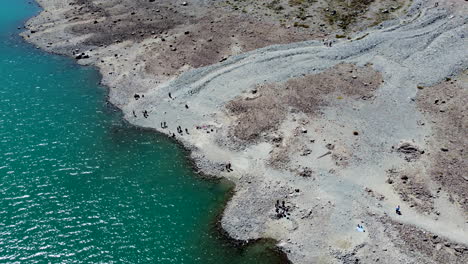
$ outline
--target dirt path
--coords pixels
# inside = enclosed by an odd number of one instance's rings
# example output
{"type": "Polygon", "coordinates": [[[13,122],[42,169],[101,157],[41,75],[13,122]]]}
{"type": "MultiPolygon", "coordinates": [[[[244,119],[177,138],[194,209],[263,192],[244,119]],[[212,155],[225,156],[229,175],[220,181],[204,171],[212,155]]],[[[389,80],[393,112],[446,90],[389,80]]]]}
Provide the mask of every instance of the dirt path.
{"type": "MultiPolygon", "coordinates": [[[[415,10],[412,16],[382,29],[372,29],[363,39],[336,43],[330,48],[320,42],[314,41],[268,47],[232,57],[224,62],[185,73],[178,78],[146,94],[147,100],[131,103],[127,109],[152,109],[167,112],[162,118],[176,120],[169,128],[172,132],[179,123],[191,128],[214,120],[226,127],[233,121],[221,111],[223,105],[259,85],[278,82],[320,72],[343,62],[361,65],[369,63],[383,74],[384,81],[375,94],[372,102],[359,102],[351,101],[325,108],[321,117],[313,120],[314,125],[304,125],[307,131],[322,130],[313,136],[317,142],[332,142],[339,138],[348,149],[352,150],[354,156],[346,169],[336,168],[331,157],[301,161],[289,166],[310,167],[316,171],[314,182],[298,179],[293,173],[282,171],[271,171],[267,165],[272,146],[268,143],[258,143],[240,150],[227,150],[217,162],[227,159],[233,162],[234,173],[223,175],[236,181],[238,192],[226,210],[222,226],[234,237],[240,239],[256,238],[266,236],[278,239],[293,261],[303,263],[324,258],[328,263],[328,250],[318,245],[324,244],[338,247],[344,243],[353,249],[364,243],[378,245],[385,239],[372,237],[358,238],[352,232],[354,224],[366,213],[379,215],[386,214],[396,221],[406,225],[412,225],[460,244],[468,245],[466,217],[461,208],[445,200],[441,203],[452,208],[436,220],[433,215],[427,216],[409,207],[385,181],[388,177],[386,171],[395,167],[405,167],[407,162],[393,154],[391,148],[404,140],[424,147],[431,130],[429,126],[422,127],[417,123],[425,119],[418,111],[413,101],[419,85],[429,86],[463,70],[468,62],[462,35],[466,32],[466,17],[451,14],[437,7],[421,10],[415,10]],[[273,219],[268,205],[272,206],[278,197],[285,197],[295,209],[289,221],[273,219]],[[324,208],[316,220],[302,220],[303,213],[311,208],[324,208]],[[386,197],[381,203],[362,194],[366,187],[386,197]],[[348,234],[349,239],[325,241],[312,237],[315,231],[330,238],[348,234]],[[308,226],[318,220],[334,222],[320,231],[308,226]],[[398,203],[404,207],[404,216],[394,215],[394,208],[398,203]],[[190,116],[184,115],[184,103],[190,104],[190,116]],[[362,132],[357,139],[349,132],[356,128],[362,132]],[[294,189],[307,190],[313,194],[301,193],[294,197],[294,189]],[[326,199],[335,206],[326,210],[323,203],[326,199]],[[315,250],[323,255],[308,255],[303,253],[315,250]],[[176,100],[164,100],[170,91],[176,100]]],[[[195,149],[194,157],[211,157],[212,148],[209,143],[195,149]]],[[[156,115],[152,118],[134,120],[137,125],[148,126],[161,121],[161,116],[156,115]]],[[[225,142],[226,130],[220,129],[216,135],[210,135],[210,142],[225,142]]],[[[180,137],[188,143],[197,142],[201,134],[180,137]]],[[[299,126],[298,122],[292,122],[291,126],[277,132],[286,136],[292,127],[299,126]]]]}
{"type": "MultiPolygon", "coordinates": [[[[114,8],[84,5],[98,13],[102,7],[110,19],[77,25],[70,16],[65,19],[74,29],[47,21],[47,13],[33,21],[46,28],[28,39],[46,49],[70,55],[70,47],[76,46],[91,58],[79,59],[80,63],[97,65],[103,75],[103,83],[110,87],[109,100],[122,109],[126,119],[134,125],[152,128],[175,138],[192,150],[192,157],[203,172],[232,180],[236,185],[236,193],[227,206],[221,224],[231,237],[246,240],[268,237],[278,240],[278,245],[294,263],[354,263],[357,259],[364,263],[451,263],[468,261],[468,217],[463,209],[465,198],[451,193],[449,187],[434,179],[432,158],[440,154],[440,133],[435,133],[441,125],[453,131],[463,126],[450,126],[433,117],[433,113],[423,114],[417,103],[419,92],[461,74],[468,67],[468,55],[466,51],[467,3],[459,1],[437,1],[414,0],[406,15],[346,38],[288,43],[306,38],[298,31],[248,20],[240,27],[234,18],[214,21],[199,17],[196,11],[204,7],[194,5],[185,10],[169,6],[160,6],[158,18],[167,16],[175,19],[162,22],[152,21],[142,25],[141,18],[149,15],[146,8],[137,17],[126,17],[122,5],[114,8]],[[115,25],[124,25],[115,32],[100,33],[101,28],[115,25]],[[284,34],[290,34],[283,42],[273,42],[270,38],[284,34]],[[404,143],[410,144],[409,155],[397,150],[404,143]],[[403,215],[397,216],[394,211],[396,205],[401,205],[403,215]],[[367,232],[356,232],[356,224],[363,224],[367,232]],[[447,240],[443,246],[433,237],[442,237],[447,240]],[[244,129],[249,129],[248,137],[239,136],[244,129]],[[402,230],[410,230],[411,237],[407,234],[400,236],[402,230]],[[162,31],[160,35],[150,32],[155,28],[162,31]],[[264,35],[270,28],[275,29],[271,35],[264,35]],[[266,43],[280,43],[270,47],[266,43]],[[246,28],[243,32],[231,31],[246,28]]],[[[60,1],[50,1],[52,10],[58,9],[54,22],[65,18],[60,1]]],[[[466,145],[449,151],[451,159],[462,159],[466,145]]],[[[467,119],[458,100],[454,115],[467,119]]],[[[430,101],[450,101],[436,94],[430,101]]],[[[80,14],[81,7],[66,12],[80,14]]],[[[458,142],[454,137],[443,140],[458,142]]]]}

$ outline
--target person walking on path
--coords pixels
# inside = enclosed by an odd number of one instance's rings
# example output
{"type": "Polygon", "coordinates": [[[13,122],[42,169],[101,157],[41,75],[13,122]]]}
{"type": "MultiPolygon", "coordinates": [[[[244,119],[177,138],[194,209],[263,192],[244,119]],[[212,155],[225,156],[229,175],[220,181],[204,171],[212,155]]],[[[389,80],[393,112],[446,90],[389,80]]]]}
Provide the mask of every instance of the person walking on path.
{"type": "Polygon", "coordinates": [[[401,215],[400,205],[398,205],[395,210],[397,215],[401,215]]]}

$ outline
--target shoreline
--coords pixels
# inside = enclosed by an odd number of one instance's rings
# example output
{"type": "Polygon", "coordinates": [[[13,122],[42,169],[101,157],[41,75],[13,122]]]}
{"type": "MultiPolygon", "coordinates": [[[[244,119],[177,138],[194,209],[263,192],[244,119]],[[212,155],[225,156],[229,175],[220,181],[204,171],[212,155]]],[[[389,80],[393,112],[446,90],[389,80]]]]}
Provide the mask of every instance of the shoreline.
{"type": "MultiPolygon", "coordinates": [[[[293,264],[288,258],[287,255],[276,246],[278,241],[271,238],[264,238],[246,241],[234,239],[235,238],[230,237],[228,232],[222,228],[222,224],[221,223],[225,209],[230,200],[235,196],[235,183],[228,179],[221,177],[207,174],[202,171],[200,167],[198,167],[196,161],[191,158],[192,151],[180,142],[152,128],[148,128],[136,126],[127,121],[126,119],[122,118],[122,121],[132,128],[135,129],[151,133],[156,133],[168,139],[185,153],[185,157],[187,164],[199,180],[200,179],[204,181],[215,182],[219,184],[228,185],[229,189],[225,195],[224,203],[219,207],[218,211],[213,218],[211,223],[213,231],[224,241],[230,245],[242,251],[249,247],[255,246],[257,244],[262,244],[273,245],[275,249],[267,249],[274,251],[271,253],[277,254],[281,264],[293,264]]],[[[109,102],[109,105],[114,109],[121,111],[118,107],[109,102]]]]}
{"type": "MultiPolygon", "coordinates": [[[[415,107],[405,102],[406,98],[415,95],[413,90],[405,89],[401,86],[414,86],[424,80],[423,86],[432,86],[451,76],[463,74],[462,69],[466,61],[463,57],[453,62],[454,57],[444,54],[452,68],[439,73],[433,72],[437,66],[425,65],[432,75],[414,71],[418,77],[403,75],[401,68],[410,68],[416,65],[393,57],[384,51],[389,40],[388,34],[383,28],[368,32],[365,38],[335,43],[336,48],[324,50],[317,41],[271,46],[232,57],[217,64],[196,70],[187,70],[175,78],[163,79],[158,87],[148,88],[153,85],[147,74],[138,72],[132,78],[127,75],[131,64],[119,59],[111,59],[112,63],[121,63],[119,80],[128,80],[120,83],[107,76],[114,71],[98,61],[100,54],[110,54],[106,51],[88,51],[92,59],[80,60],[78,64],[92,65],[98,69],[102,85],[107,88],[107,102],[121,111],[125,122],[140,129],[156,131],[169,137],[172,132],[159,129],[157,125],[168,118],[179,122],[191,131],[173,140],[187,152],[192,169],[203,179],[224,179],[234,184],[232,195],[227,199],[216,223],[224,238],[234,241],[258,241],[264,237],[276,237],[277,248],[293,257],[292,262],[300,263],[310,260],[324,259],[328,261],[345,258],[339,252],[359,249],[361,245],[369,243],[370,237],[356,237],[341,227],[348,222],[364,221],[378,230],[379,223],[364,214],[387,216],[386,210],[394,203],[405,204],[405,197],[399,197],[392,188],[382,184],[387,176],[382,170],[380,162],[388,171],[396,166],[403,170],[415,166],[399,159],[398,153],[383,151],[378,146],[381,134],[385,135],[385,149],[395,146],[398,141],[411,140],[417,147],[435,152],[424,139],[431,136],[431,126],[419,127],[412,125],[432,117],[423,117],[415,107]],[[231,142],[235,120],[258,117],[248,115],[249,110],[236,116],[228,110],[218,107],[234,103],[241,109],[257,106],[243,105],[242,100],[257,100],[255,96],[249,95],[244,87],[256,87],[267,101],[270,90],[290,79],[300,84],[302,80],[300,76],[307,78],[331,78],[329,82],[341,82],[343,87],[356,85],[351,79],[356,79],[366,84],[360,91],[346,90],[331,90],[329,97],[321,98],[328,103],[322,109],[307,109],[306,115],[288,113],[271,128],[266,124],[269,130],[280,134],[288,140],[276,145],[280,147],[276,153],[265,132],[261,135],[249,134],[245,137],[257,137],[254,142],[245,141],[231,142]],[[295,138],[301,126],[304,131],[322,131],[313,136],[330,143],[325,147],[311,147],[310,152],[329,151],[333,156],[322,164],[312,161],[312,165],[317,167],[311,173],[318,184],[308,182],[300,178],[294,178],[295,170],[308,174],[311,161],[291,155],[282,157],[282,153],[294,152],[301,149],[289,149],[288,145],[310,145],[309,139],[296,142],[295,138]],[[339,237],[341,233],[351,237],[342,247],[342,242],[315,239],[309,241],[301,237],[301,232],[320,233],[320,229],[305,227],[308,221],[322,222],[322,215],[336,220],[337,224],[325,227],[329,237],[339,237]],[[369,96],[389,110],[395,106],[391,100],[401,101],[403,105],[400,112],[390,114],[389,124],[378,129],[369,123],[381,124],[373,119],[369,119],[369,113],[378,112],[373,105],[373,99],[361,103],[357,99],[369,96]],[[353,127],[342,128],[334,124],[344,121],[347,117],[357,120],[370,135],[362,134],[370,144],[350,136],[337,135],[332,131],[349,132],[353,127]],[[269,207],[278,198],[285,199],[293,210],[293,217],[297,220],[275,219],[269,207]],[[353,210],[351,218],[339,216],[335,210],[348,210],[344,205],[348,199],[364,199],[360,204],[350,206],[353,210]],[[362,108],[366,110],[355,115],[335,118],[335,123],[325,117],[338,115],[333,107],[344,112],[362,108]],[[216,93],[215,87],[236,79],[243,73],[247,78],[238,84],[230,84],[230,89],[216,93]],[[229,174],[222,170],[219,176],[214,176],[225,161],[233,159],[235,173],[229,174]],[[288,57],[299,62],[315,59],[324,64],[311,63],[289,69],[288,57]],[[286,163],[281,163],[278,170],[268,164],[271,160],[270,153],[286,159],[286,163]],[[379,175],[377,180],[368,175],[352,181],[344,175],[358,175],[362,171],[369,171],[379,175]],[[214,136],[192,129],[200,123],[208,123],[214,136]],[[305,212],[321,206],[323,210],[315,220],[309,220],[305,212]],[[248,76],[250,67],[262,72],[269,67],[273,72],[261,74],[257,79],[248,76]],[[398,119],[398,115],[407,112],[416,113],[399,124],[390,118],[398,119]],[[143,112],[149,109],[150,118],[132,118],[132,111],[143,112]],[[382,84],[376,87],[369,87],[366,83],[378,81],[382,73],[382,84]],[[346,99],[347,105],[340,105],[331,98],[338,95],[339,100],[346,99]],[[300,190],[304,184],[315,193],[310,195],[300,190]],[[136,101],[131,97],[133,93],[147,96],[136,101]],[[289,167],[290,159],[300,164],[299,168],[289,167]],[[352,198],[346,198],[338,193],[343,191],[350,192],[352,198]],[[397,87],[403,91],[403,95],[395,95],[392,91],[397,87]],[[333,141],[327,137],[327,133],[343,139],[333,141]],[[340,79],[346,71],[354,72],[344,80],[340,79]],[[176,99],[167,99],[167,92],[172,92],[176,99]],[[243,67],[248,69],[236,75],[235,70],[243,67]],[[190,104],[190,116],[182,108],[190,104]],[[159,112],[169,113],[166,117],[154,116],[159,112]],[[284,126],[297,127],[296,131],[290,132],[284,126]],[[135,90],[128,90],[130,82],[136,84],[135,90]],[[319,245],[319,241],[329,245],[332,250],[319,245]],[[375,153],[375,157],[366,157],[363,153],[375,153]],[[304,247],[317,252],[304,253],[304,247]],[[387,135],[382,129],[392,131],[393,135],[387,135]],[[345,141],[356,142],[357,146],[351,146],[345,141]],[[378,206],[373,206],[376,197],[384,197],[377,200],[378,206]],[[361,70],[371,62],[371,69],[361,70]],[[358,66],[349,69],[346,63],[358,66]],[[375,75],[367,76],[372,70],[376,70],[375,75]],[[258,81],[260,77],[265,77],[265,82],[258,81]],[[312,209],[308,209],[309,204],[316,204],[312,209]],[[310,124],[311,119],[320,125],[310,124]],[[285,72],[276,71],[272,65],[285,72]],[[309,70],[317,64],[318,69],[309,70]],[[372,51],[379,46],[381,51],[372,51]],[[270,65],[264,61],[274,61],[270,65]],[[350,150],[359,154],[349,154],[350,150]],[[361,195],[369,193],[370,197],[361,195]]],[[[449,205],[441,198],[436,202],[450,208],[453,217],[457,222],[449,223],[450,228],[441,229],[442,223],[421,214],[425,210],[431,214],[435,214],[432,198],[425,200],[414,199],[413,204],[420,205],[415,209],[405,208],[415,216],[400,220],[406,225],[420,227],[431,232],[444,231],[440,234],[456,242],[468,244],[451,228],[463,222],[458,212],[464,205],[458,196],[456,204],[449,205]]],[[[413,19],[407,18],[408,22],[400,24],[390,21],[387,27],[394,30],[404,29],[399,34],[404,34],[405,27],[411,29],[413,22],[418,30],[442,30],[436,27],[425,29],[425,20],[418,15],[413,19]]],[[[375,245],[384,245],[389,241],[382,233],[372,240],[375,245]]],[[[427,20],[435,23],[448,18],[440,10],[442,18],[425,14],[427,20]]],[[[123,45],[137,51],[133,46],[146,47],[140,43],[128,43],[123,45]]],[[[423,156],[418,166],[432,162],[429,157],[423,156]]],[[[427,49],[423,47],[417,51],[429,56],[427,49]]],[[[398,189],[399,193],[409,194],[412,190],[398,189]]],[[[422,56],[414,58],[419,63],[426,61],[422,56]]],[[[448,31],[458,32],[459,28],[455,25],[448,31]]],[[[53,46],[44,48],[49,52],[53,52],[53,46]]],[[[408,260],[415,259],[409,254],[404,256],[408,260]]],[[[132,58],[131,62],[139,62],[138,58],[132,58]]],[[[62,55],[63,47],[56,51],[62,55]]],[[[390,252],[397,250],[392,244],[390,252]]],[[[427,2],[425,11],[430,13],[427,2]]],[[[391,43],[398,46],[398,39],[391,43]]],[[[416,9],[418,1],[411,7],[416,9]]],[[[362,135],[357,130],[354,135],[362,135]]],[[[466,233],[466,223],[462,229],[466,233]]],[[[133,54],[129,51],[124,57],[133,54]]],[[[439,33],[433,33],[437,39],[439,33]]],[[[244,131],[250,131],[248,125],[244,131]]],[[[415,178],[415,183],[422,184],[415,178]]],[[[245,135],[234,135],[241,138],[245,135]]],[[[431,168],[423,167],[425,171],[431,168]]]]}
{"type": "MultiPolygon", "coordinates": [[[[225,207],[235,194],[235,183],[228,179],[219,176],[209,175],[203,172],[196,162],[191,156],[192,150],[178,140],[171,137],[161,132],[154,128],[148,127],[141,127],[133,124],[124,118],[124,114],[121,108],[112,103],[110,99],[110,87],[102,83],[103,77],[101,70],[96,65],[81,65],[75,62],[78,66],[94,68],[100,77],[99,85],[106,90],[105,108],[109,111],[118,112],[123,123],[130,128],[145,132],[158,134],[168,139],[185,153],[185,157],[187,164],[196,176],[198,178],[205,181],[214,182],[221,184],[226,184],[230,186],[223,203],[219,208],[219,212],[216,213],[211,224],[212,226],[213,232],[216,232],[220,239],[232,246],[242,251],[257,244],[265,244],[274,245],[274,249],[267,249],[278,255],[280,263],[289,264],[293,263],[287,258],[287,255],[276,246],[277,242],[276,240],[269,238],[265,238],[248,241],[237,240],[229,236],[229,234],[221,227],[221,221],[225,207]]],[[[31,45],[34,44],[29,42],[23,37],[20,36],[26,29],[25,24],[32,18],[27,18],[21,23],[24,25],[23,30],[18,34],[20,38],[25,44],[31,45]]],[[[36,16],[40,14],[44,8],[38,1],[32,1],[31,4],[34,4],[40,10],[33,16],[36,16]]],[[[41,49],[42,52],[67,57],[71,59],[69,56],[52,51],[41,49]]],[[[36,49],[40,49],[41,48],[35,45],[36,49]]]]}

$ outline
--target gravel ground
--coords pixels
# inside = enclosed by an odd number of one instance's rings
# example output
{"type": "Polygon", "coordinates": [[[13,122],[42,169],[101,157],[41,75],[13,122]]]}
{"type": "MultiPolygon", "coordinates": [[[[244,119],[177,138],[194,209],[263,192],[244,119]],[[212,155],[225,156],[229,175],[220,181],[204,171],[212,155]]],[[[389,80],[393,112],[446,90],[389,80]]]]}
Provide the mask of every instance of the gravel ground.
{"type": "Polygon", "coordinates": [[[293,263],[376,263],[463,263],[466,258],[468,242],[468,221],[466,213],[466,127],[466,73],[468,58],[466,50],[467,4],[463,1],[432,1],[414,0],[410,7],[402,1],[390,1],[403,7],[386,12],[380,8],[391,8],[389,1],[352,1],[356,8],[344,8],[344,1],[292,1],[265,1],[265,5],[251,4],[247,1],[173,1],[77,1],[39,0],[46,11],[28,22],[24,38],[46,50],[75,57],[80,64],[98,66],[109,89],[109,100],[121,109],[130,123],[140,126],[153,128],[177,139],[192,150],[192,157],[204,173],[229,179],[236,184],[236,193],[226,207],[221,224],[232,238],[244,240],[266,237],[275,239],[293,263]],[[411,246],[424,238],[422,234],[436,236],[452,246],[431,243],[411,246]],[[356,224],[363,224],[365,232],[357,232],[356,224]],[[395,213],[396,205],[402,206],[402,216],[395,213]],[[279,5],[286,7],[279,12],[274,7],[279,5]],[[371,20],[362,22],[366,15],[371,20]],[[393,18],[379,24],[384,18],[393,18]]]}

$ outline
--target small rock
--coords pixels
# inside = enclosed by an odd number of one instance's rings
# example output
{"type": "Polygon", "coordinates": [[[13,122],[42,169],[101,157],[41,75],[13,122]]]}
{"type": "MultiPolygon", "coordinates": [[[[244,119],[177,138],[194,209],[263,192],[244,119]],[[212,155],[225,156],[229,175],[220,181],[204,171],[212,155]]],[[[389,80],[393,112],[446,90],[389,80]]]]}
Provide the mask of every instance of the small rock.
{"type": "Polygon", "coordinates": [[[465,249],[463,247],[459,246],[455,246],[454,249],[456,251],[460,253],[462,253],[465,249]]]}
{"type": "Polygon", "coordinates": [[[306,177],[311,177],[313,172],[311,169],[306,167],[306,168],[303,169],[299,174],[300,176],[304,177],[308,178],[306,177]]]}
{"type": "Polygon", "coordinates": [[[335,147],[336,146],[330,143],[328,143],[325,147],[330,150],[333,150],[335,147]]]}

